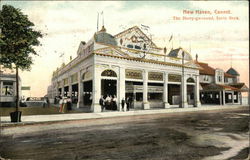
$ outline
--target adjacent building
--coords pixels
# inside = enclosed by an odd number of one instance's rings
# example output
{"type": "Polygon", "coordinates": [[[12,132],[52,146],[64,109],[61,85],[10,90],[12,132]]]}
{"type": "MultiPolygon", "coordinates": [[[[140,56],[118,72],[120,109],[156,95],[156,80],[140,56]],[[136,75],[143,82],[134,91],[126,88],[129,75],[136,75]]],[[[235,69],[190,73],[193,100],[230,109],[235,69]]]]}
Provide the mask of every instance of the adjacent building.
{"type": "MultiPolygon", "coordinates": [[[[15,106],[16,98],[16,75],[14,74],[9,73],[5,73],[2,71],[0,71],[0,107],[10,107],[15,106]]],[[[19,76],[19,93],[21,93],[21,80],[19,76]]],[[[21,95],[20,96],[21,98],[21,95]]]]}
{"type": "Polygon", "coordinates": [[[242,92],[248,92],[248,88],[247,87],[244,83],[240,83],[239,80],[239,74],[235,69],[231,68],[226,72],[225,73],[222,69],[216,68],[214,68],[210,66],[206,63],[198,62],[196,58],[195,63],[201,66],[199,80],[200,78],[200,99],[202,104],[217,104],[221,105],[230,104],[242,104],[242,92]]]}

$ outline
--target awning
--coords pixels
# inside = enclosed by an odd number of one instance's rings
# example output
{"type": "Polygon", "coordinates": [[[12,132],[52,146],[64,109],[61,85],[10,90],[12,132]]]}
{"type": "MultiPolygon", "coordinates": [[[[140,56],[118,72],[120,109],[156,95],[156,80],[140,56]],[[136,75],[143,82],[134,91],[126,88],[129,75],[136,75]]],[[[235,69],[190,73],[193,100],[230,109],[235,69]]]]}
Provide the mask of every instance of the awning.
{"type": "Polygon", "coordinates": [[[228,85],[216,84],[203,84],[205,83],[201,84],[202,88],[202,91],[224,91],[222,90],[231,91],[239,91],[239,89],[228,85]]]}
{"type": "Polygon", "coordinates": [[[238,91],[243,92],[248,92],[249,90],[249,88],[244,84],[246,83],[238,83],[234,84],[230,84],[230,86],[231,86],[238,89],[238,91]]]}

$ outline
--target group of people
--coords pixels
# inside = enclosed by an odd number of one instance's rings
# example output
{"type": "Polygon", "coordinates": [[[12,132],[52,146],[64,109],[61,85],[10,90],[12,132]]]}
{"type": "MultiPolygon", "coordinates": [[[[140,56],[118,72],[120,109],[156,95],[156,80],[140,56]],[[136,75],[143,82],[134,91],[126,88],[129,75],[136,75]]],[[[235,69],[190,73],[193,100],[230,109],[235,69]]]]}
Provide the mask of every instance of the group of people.
{"type": "Polygon", "coordinates": [[[111,96],[112,95],[108,95],[104,96],[101,96],[100,100],[99,101],[100,106],[101,104],[101,109],[102,111],[107,110],[117,110],[117,99],[115,95],[111,96]]]}
{"type": "MultiPolygon", "coordinates": [[[[101,96],[100,101],[99,99],[99,103],[101,107],[101,111],[103,112],[105,110],[117,110],[117,99],[115,95],[111,96],[112,95],[108,95],[104,96],[101,96]]],[[[127,110],[128,112],[131,107],[132,103],[132,100],[133,102],[132,97],[128,97],[127,96],[126,101],[123,97],[121,101],[122,111],[126,111],[124,109],[126,103],[127,110]]]]}
{"type": "Polygon", "coordinates": [[[71,98],[69,97],[61,97],[60,95],[59,100],[60,98],[59,103],[60,105],[59,112],[64,113],[68,110],[72,110],[72,105],[71,98]]]}

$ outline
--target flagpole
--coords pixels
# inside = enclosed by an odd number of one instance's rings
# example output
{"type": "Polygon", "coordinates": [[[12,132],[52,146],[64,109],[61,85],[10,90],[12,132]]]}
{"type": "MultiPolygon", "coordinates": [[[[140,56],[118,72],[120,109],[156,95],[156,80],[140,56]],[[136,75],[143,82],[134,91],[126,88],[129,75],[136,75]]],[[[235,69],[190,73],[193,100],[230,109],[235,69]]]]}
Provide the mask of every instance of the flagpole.
{"type": "Polygon", "coordinates": [[[104,12],[102,11],[103,24],[104,27],[104,12]]]}
{"type": "Polygon", "coordinates": [[[96,13],[98,13],[97,16],[97,32],[98,32],[99,20],[99,12],[96,13]]]}

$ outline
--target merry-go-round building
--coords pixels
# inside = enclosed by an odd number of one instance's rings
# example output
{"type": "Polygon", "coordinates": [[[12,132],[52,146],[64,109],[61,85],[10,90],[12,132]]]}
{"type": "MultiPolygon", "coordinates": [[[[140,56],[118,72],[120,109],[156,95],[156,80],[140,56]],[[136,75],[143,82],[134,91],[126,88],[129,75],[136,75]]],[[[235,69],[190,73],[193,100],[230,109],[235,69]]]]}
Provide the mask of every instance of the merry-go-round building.
{"type": "Polygon", "coordinates": [[[181,48],[171,52],[164,48],[158,47],[139,27],[135,26],[113,36],[107,32],[104,25],[101,30],[95,33],[91,39],[87,42],[82,41],[79,46],[76,57],[67,64],[64,64],[53,73],[51,84],[48,88],[48,95],[50,99],[54,99],[59,96],[68,96],[72,98],[73,103],[77,103],[77,106],[93,112],[101,112],[101,107],[98,100],[103,96],[109,95],[117,97],[117,110],[121,110],[121,100],[131,96],[133,101],[131,107],[135,109],[167,108],[180,106],[181,107],[195,106],[196,107],[200,106],[199,91],[199,72],[200,66],[196,64],[192,57],[188,52],[181,48]]]}

